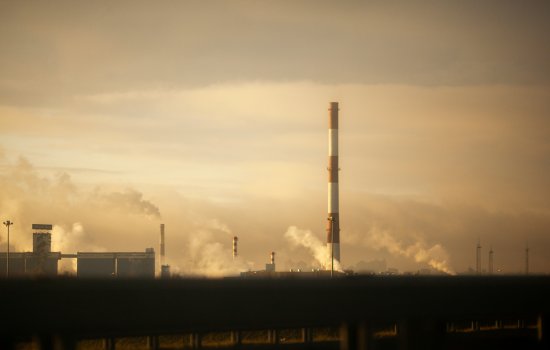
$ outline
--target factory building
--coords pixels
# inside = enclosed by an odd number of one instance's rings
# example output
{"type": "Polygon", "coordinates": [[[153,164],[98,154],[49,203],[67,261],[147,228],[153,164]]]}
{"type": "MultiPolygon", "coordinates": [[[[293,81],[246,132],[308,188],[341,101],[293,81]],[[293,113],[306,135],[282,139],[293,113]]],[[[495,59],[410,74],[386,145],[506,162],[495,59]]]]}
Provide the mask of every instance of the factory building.
{"type": "Polygon", "coordinates": [[[331,277],[341,277],[353,273],[349,271],[344,272],[338,271],[331,272],[330,270],[315,269],[308,271],[298,269],[294,270],[286,271],[276,271],[275,258],[275,252],[271,252],[270,257],[270,263],[265,263],[265,270],[249,271],[241,272],[240,275],[241,278],[318,278],[322,277],[326,278],[331,277]]]}
{"type": "MultiPolygon", "coordinates": [[[[51,252],[51,235],[52,225],[32,224],[33,234],[33,252],[10,252],[9,257],[9,276],[14,277],[27,275],[34,276],[56,276],[58,269],[58,263],[61,258],[61,252],[51,252]]],[[[7,251],[0,254],[0,271],[7,271],[7,251]]]]}
{"type": "Polygon", "coordinates": [[[33,224],[33,252],[9,252],[9,275],[7,263],[7,252],[0,253],[0,277],[43,276],[58,276],[58,262],[62,259],[76,259],[77,277],[96,277],[153,278],[155,274],[155,252],[153,248],[148,248],[143,252],[79,252],[75,254],[66,254],[51,251],[51,235],[52,225],[33,224]],[[6,270],[6,274],[1,273],[6,270]]]}
{"type": "MultiPolygon", "coordinates": [[[[61,258],[61,254],[58,252],[53,252],[43,255],[38,255],[33,252],[10,252],[9,259],[9,277],[18,277],[27,275],[34,276],[57,276],[58,262],[61,258]]],[[[7,252],[2,252],[0,256],[0,277],[6,276],[1,272],[7,271],[6,260],[7,252]]]]}
{"type": "Polygon", "coordinates": [[[77,277],[90,277],[94,278],[107,277],[123,277],[127,278],[136,277],[140,278],[149,277],[154,277],[155,273],[155,253],[153,248],[148,248],[143,252],[103,252],[99,253],[93,252],[79,252],[76,254],[77,264],[77,277]]]}

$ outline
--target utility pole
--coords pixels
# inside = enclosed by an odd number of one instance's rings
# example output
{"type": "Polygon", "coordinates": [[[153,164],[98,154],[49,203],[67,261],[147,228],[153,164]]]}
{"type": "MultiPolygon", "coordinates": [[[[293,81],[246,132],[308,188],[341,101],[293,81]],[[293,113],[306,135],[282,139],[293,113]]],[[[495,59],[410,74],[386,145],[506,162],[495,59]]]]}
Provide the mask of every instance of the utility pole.
{"type": "Polygon", "coordinates": [[[529,273],[529,249],[528,244],[526,244],[525,255],[525,274],[528,275],[529,273]]]}
{"type": "Polygon", "coordinates": [[[491,246],[490,248],[489,255],[488,268],[488,272],[489,274],[493,274],[493,251],[491,246]]]}
{"type": "Polygon", "coordinates": [[[14,223],[9,220],[6,221],[2,223],[7,227],[7,250],[6,269],[6,278],[10,277],[9,276],[9,256],[10,250],[9,252],[10,242],[9,244],[10,238],[10,226],[14,223]]]}
{"type": "Polygon", "coordinates": [[[480,241],[478,238],[478,243],[476,249],[476,271],[477,275],[480,275],[481,273],[481,248],[480,241]]]}

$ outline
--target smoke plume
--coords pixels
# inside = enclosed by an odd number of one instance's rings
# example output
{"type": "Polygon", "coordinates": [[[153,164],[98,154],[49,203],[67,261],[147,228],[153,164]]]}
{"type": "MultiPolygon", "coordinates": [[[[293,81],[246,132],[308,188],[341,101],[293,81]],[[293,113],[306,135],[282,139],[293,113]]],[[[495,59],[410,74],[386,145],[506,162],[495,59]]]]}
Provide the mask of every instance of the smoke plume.
{"type": "MultiPolygon", "coordinates": [[[[307,248],[313,255],[316,261],[322,268],[327,269],[331,267],[331,255],[325,244],[309,230],[300,229],[295,226],[290,226],[285,233],[285,238],[290,241],[293,246],[299,246],[307,248]]],[[[334,269],[338,271],[342,271],[339,261],[335,260],[334,263],[334,269]]]]}
{"type": "Polygon", "coordinates": [[[53,249],[61,252],[92,251],[104,250],[100,245],[107,245],[114,249],[135,250],[143,244],[148,244],[144,238],[152,225],[151,219],[160,218],[160,210],[156,205],[145,199],[142,193],[130,188],[120,191],[107,190],[98,185],[92,190],[74,183],[70,175],[64,171],[49,176],[39,172],[25,157],[21,157],[12,163],[3,158],[0,170],[0,212],[3,217],[14,222],[13,244],[16,250],[31,250],[32,244],[31,224],[36,223],[50,223],[55,225],[52,233],[53,249]],[[139,239],[130,242],[119,233],[125,229],[132,233],[134,237],[139,239]]]}
{"type": "Polygon", "coordinates": [[[455,273],[449,266],[449,256],[445,249],[439,244],[435,244],[432,246],[428,246],[424,241],[417,239],[416,243],[410,245],[406,245],[396,239],[387,231],[372,228],[367,237],[366,242],[369,246],[375,249],[385,249],[391,254],[401,256],[412,259],[417,263],[425,263],[434,269],[445,273],[454,275],[455,273]]]}
{"type": "MultiPolygon", "coordinates": [[[[54,225],[52,232],[52,251],[56,252],[71,253],[75,253],[82,250],[85,246],[87,251],[98,252],[106,251],[104,247],[97,246],[90,242],[88,236],[85,231],[84,226],[79,221],[69,226],[61,225],[54,225]]],[[[62,259],[59,263],[59,271],[62,273],[75,274],[77,269],[76,264],[76,259],[62,259]]]]}
{"type": "Polygon", "coordinates": [[[160,219],[160,211],[158,207],[149,201],[143,199],[143,194],[133,189],[129,188],[122,192],[114,192],[103,195],[103,199],[110,205],[127,212],[132,212],[149,216],[153,218],[160,219]]]}
{"type": "Polygon", "coordinates": [[[190,257],[189,261],[185,263],[185,267],[181,272],[191,275],[199,275],[211,277],[219,277],[231,275],[237,275],[241,272],[248,270],[252,264],[246,262],[240,257],[233,259],[230,239],[231,231],[225,224],[221,223],[217,220],[212,220],[206,223],[205,228],[198,229],[191,234],[186,255],[190,257]],[[220,238],[217,232],[222,232],[230,236],[224,235],[220,238]],[[221,243],[226,241],[226,244],[221,243]]]}

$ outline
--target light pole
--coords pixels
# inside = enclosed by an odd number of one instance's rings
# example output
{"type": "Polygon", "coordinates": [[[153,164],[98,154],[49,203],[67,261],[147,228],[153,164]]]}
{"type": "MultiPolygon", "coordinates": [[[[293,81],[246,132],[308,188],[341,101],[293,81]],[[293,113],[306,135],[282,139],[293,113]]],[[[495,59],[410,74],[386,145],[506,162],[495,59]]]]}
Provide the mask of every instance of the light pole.
{"type": "Polygon", "coordinates": [[[6,269],[6,278],[10,277],[9,276],[9,241],[10,233],[9,235],[10,230],[10,226],[14,223],[9,220],[6,221],[2,223],[6,226],[7,226],[7,250],[6,269]]]}
{"type": "Polygon", "coordinates": [[[330,237],[331,247],[331,278],[333,277],[334,267],[334,246],[333,237],[334,229],[333,231],[334,223],[334,219],[335,218],[331,217],[326,218],[330,221],[330,231],[331,239],[330,237]]]}

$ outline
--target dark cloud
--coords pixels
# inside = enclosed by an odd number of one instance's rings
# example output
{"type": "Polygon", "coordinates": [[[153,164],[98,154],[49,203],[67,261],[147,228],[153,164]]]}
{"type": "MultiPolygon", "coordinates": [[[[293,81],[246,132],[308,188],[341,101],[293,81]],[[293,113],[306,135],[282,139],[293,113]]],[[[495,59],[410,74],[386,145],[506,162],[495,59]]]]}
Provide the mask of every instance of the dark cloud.
{"type": "Polygon", "coordinates": [[[511,1],[463,2],[459,4],[403,2],[390,4],[354,2],[343,4],[320,1],[285,2],[234,2],[230,4],[197,2],[167,2],[152,4],[148,2],[83,3],[55,1],[51,2],[6,2],[2,4],[0,34],[4,54],[0,58],[0,100],[12,104],[51,104],[73,95],[149,88],[202,86],[225,81],[268,80],[272,81],[309,80],[324,83],[408,84],[419,85],[548,84],[550,75],[549,4],[540,0],[526,5],[511,1]]]}

